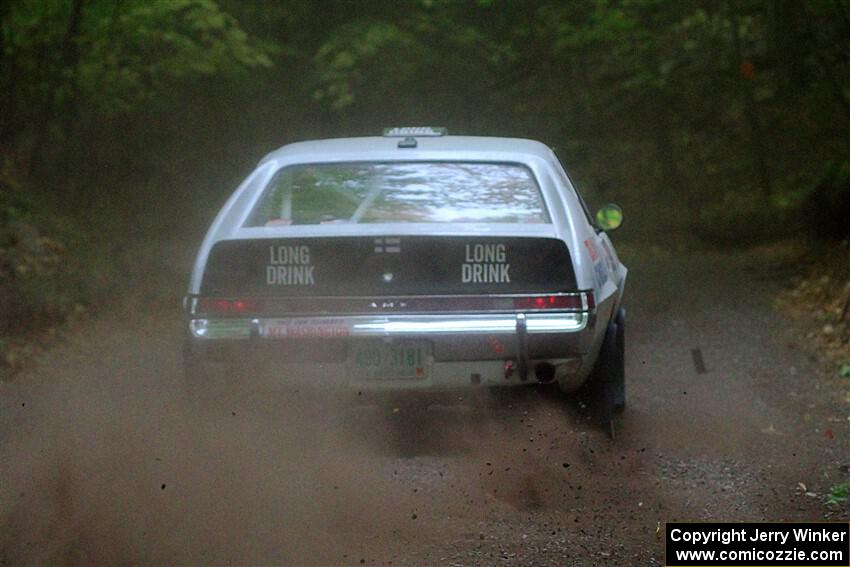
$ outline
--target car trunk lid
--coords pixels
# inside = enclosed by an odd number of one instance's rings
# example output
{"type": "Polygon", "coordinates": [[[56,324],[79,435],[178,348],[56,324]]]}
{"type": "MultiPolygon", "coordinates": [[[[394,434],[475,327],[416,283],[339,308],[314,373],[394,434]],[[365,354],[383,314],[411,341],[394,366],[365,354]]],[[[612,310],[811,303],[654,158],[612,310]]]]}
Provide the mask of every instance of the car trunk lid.
{"type": "Polygon", "coordinates": [[[216,243],[210,251],[200,288],[200,295],[207,297],[313,297],[375,297],[577,292],[576,280],[569,251],[564,242],[556,238],[535,236],[409,235],[290,237],[227,240],[216,243]]]}

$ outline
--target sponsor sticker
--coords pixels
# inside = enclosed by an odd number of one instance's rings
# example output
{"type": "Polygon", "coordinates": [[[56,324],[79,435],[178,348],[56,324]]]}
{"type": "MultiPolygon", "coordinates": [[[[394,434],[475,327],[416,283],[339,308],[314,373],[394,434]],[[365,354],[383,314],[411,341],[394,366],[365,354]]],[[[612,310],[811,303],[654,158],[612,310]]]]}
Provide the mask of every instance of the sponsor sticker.
{"type": "Polygon", "coordinates": [[[602,262],[598,262],[593,266],[594,278],[597,287],[600,288],[608,281],[608,272],[604,263],[602,262]]]}
{"type": "Polygon", "coordinates": [[[266,338],[337,338],[350,336],[351,332],[349,324],[343,319],[311,319],[291,319],[269,320],[261,323],[260,335],[266,338]]]}
{"type": "Polygon", "coordinates": [[[267,286],[310,286],[315,285],[314,268],[310,260],[310,247],[305,245],[271,245],[269,249],[269,258],[265,273],[267,286]]]}
{"type": "Polygon", "coordinates": [[[601,243],[604,253],[605,259],[608,265],[609,269],[611,273],[617,272],[616,263],[614,259],[614,255],[607,242],[603,239],[601,243]]]}
{"type": "Polygon", "coordinates": [[[386,237],[388,238],[378,238],[374,239],[374,253],[401,253],[400,238],[386,237]]]}
{"type": "Polygon", "coordinates": [[[461,267],[461,280],[463,284],[494,283],[510,283],[510,265],[507,261],[506,244],[499,243],[497,244],[466,244],[464,262],[461,267]]]}
{"type": "Polygon", "coordinates": [[[586,248],[587,248],[591,258],[592,262],[596,262],[598,258],[598,252],[592,239],[587,239],[583,241],[586,248]]]}

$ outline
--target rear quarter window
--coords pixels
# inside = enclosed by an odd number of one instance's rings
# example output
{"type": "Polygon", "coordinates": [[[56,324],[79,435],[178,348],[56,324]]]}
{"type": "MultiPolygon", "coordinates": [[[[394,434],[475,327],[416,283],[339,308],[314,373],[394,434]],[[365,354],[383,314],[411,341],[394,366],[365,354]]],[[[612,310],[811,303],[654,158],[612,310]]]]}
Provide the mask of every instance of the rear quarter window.
{"type": "Polygon", "coordinates": [[[273,177],[245,224],[250,227],[344,223],[387,223],[405,222],[428,223],[550,223],[538,184],[531,170],[524,165],[508,163],[458,162],[352,162],[348,163],[294,165],[283,168],[273,177]]]}

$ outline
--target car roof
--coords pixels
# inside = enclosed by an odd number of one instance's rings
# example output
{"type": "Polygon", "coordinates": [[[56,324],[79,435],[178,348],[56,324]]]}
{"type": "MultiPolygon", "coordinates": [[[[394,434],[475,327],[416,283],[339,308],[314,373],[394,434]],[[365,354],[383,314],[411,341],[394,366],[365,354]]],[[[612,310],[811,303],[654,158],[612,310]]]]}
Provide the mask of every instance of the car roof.
{"type": "Polygon", "coordinates": [[[368,154],[374,153],[377,159],[387,159],[388,154],[394,159],[397,153],[399,159],[417,159],[417,153],[424,152],[429,154],[458,152],[468,156],[480,153],[482,159],[494,154],[512,154],[516,156],[533,156],[548,160],[552,155],[551,149],[543,143],[529,139],[501,137],[469,136],[448,136],[412,136],[417,142],[416,148],[400,148],[399,143],[404,137],[380,136],[326,139],[291,143],[271,152],[262,159],[260,163],[273,160],[298,161],[302,158],[306,161],[315,161],[318,156],[327,155],[338,159],[347,154],[356,155],[356,159],[368,159],[368,154]]]}

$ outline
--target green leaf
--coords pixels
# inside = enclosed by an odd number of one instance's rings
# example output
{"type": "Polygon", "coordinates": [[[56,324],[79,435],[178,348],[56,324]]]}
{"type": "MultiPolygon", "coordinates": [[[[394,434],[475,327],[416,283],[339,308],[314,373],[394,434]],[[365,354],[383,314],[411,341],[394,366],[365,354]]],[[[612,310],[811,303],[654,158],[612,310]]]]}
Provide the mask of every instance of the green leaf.
{"type": "Polygon", "coordinates": [[[850,483],[843,483],[832,486],[826,497],[826,503],[830,505],[837,505],[846,502],[850,499],[850,483]]]}

